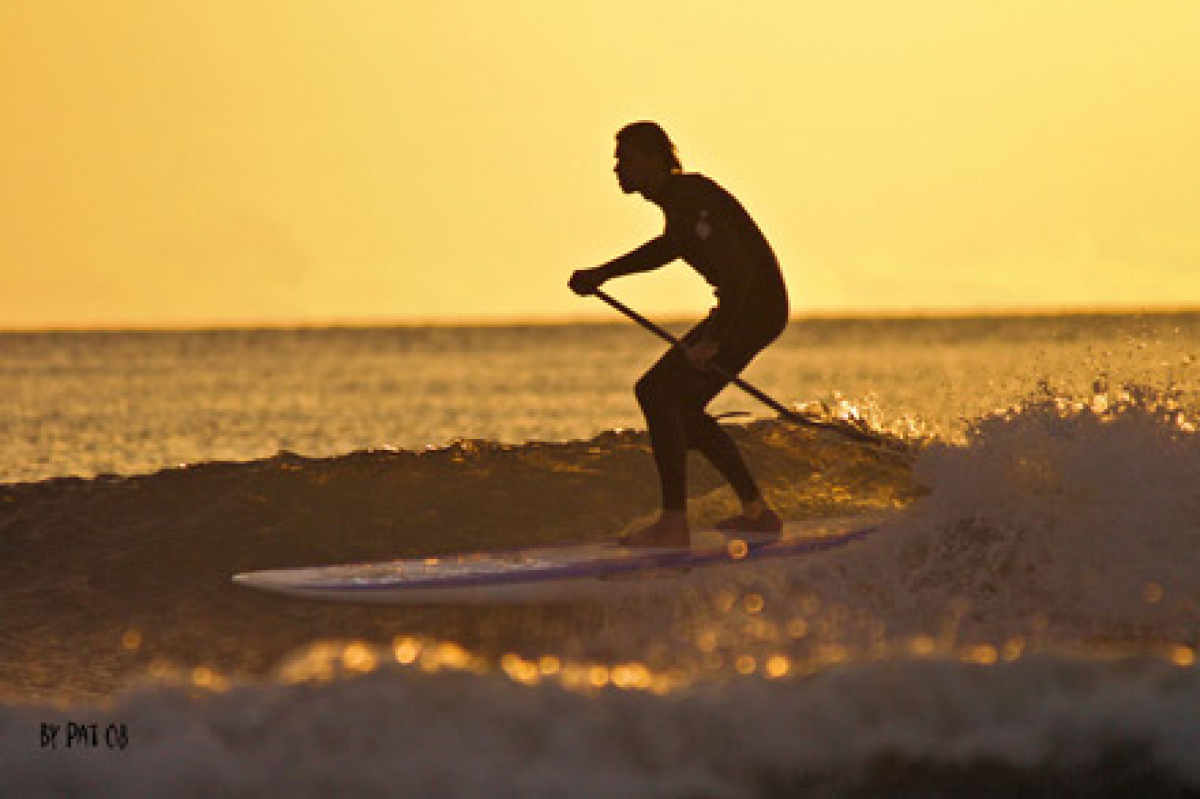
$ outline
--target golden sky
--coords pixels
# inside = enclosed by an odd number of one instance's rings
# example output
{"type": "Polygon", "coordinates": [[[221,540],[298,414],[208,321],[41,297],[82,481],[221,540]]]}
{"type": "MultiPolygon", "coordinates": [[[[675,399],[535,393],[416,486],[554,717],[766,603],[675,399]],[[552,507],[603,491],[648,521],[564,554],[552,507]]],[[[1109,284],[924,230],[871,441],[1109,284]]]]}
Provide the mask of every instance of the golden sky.
{"type": "MultiPolygon", "coordinates": [[[[539,0],[122,0],[33,0],[0,5],[0,327],[613,317],[597,300],[578,298],[564,286],[571,271],[620,255],[660,231],[662,214],[639,197],[621,195],[612,174],[612,135],[624,123],[645,117],[661,122],[676,141],[686,169],[706,173],[735,193],[756,218],[781,257],[797,313],[1108,306],[1200,306],[1200,2],[1196,0],[913,0],[686,2],[539,0]]],[[[701,315],[710,303],[708,288],[688,267],[677,263],[653,275],[625,278],[609,288],[648,313],[701,315]]]]}

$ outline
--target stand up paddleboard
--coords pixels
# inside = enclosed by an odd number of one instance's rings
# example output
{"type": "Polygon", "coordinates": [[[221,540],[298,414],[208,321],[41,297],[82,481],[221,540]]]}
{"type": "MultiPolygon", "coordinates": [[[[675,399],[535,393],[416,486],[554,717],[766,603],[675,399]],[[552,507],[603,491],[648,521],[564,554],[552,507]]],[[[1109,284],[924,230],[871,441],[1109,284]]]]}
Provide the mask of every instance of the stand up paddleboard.
{"type": "Polygon", "coordinates": [[[231,578],[238,585],[296,596],[326,600],[404,604],[430,604],[558,601],[662,589],[693,569],[757,564],[767,560],[799,557],[841,547],[870,535],[882,518],[862,516],[787,523],[780,538],[771,540],[751,535],[738,536],[712,531],[694,532],[690,548],[638,548],[607,542],[371,563],[247,572],[231,578]]]}

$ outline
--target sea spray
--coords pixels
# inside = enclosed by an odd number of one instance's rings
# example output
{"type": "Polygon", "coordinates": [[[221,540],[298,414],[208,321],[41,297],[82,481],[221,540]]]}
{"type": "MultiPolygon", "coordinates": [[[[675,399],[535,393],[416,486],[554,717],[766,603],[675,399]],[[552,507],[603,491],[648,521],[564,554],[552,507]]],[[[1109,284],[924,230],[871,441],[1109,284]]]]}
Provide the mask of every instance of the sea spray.
{"type": "Polygon", "coordinates": [[[961,615],[959,633],[994,640],[1032,631],[1061,640],[1143,639],[1194,642],[1200,630],[1200,437],[1170,395],[1125,390],[1115,402],[1099,396],[1080,401],[1059,397],[1041,397],[972,422],[963,444],[935,443],[916,461],[912,479],[930,489],[878,536],[818,564],[797,564],[794,583],[878,617],[894,630],[933,628],[955,613],[961,615]]]}

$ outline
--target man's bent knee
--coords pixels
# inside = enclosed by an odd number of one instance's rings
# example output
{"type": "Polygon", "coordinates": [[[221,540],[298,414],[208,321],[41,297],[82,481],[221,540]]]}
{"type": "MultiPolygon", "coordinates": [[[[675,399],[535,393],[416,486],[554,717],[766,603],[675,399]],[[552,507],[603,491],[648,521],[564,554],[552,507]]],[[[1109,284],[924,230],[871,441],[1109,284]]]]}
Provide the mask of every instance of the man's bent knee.
{"type": "Polygon", "coordinates": [[[661,381],[657,379],[652,371],[647,373],[636,382],[634,389],[635,395],[639,404],[643,410],[664,404],[665,395],[667,394],[661,381]]]}

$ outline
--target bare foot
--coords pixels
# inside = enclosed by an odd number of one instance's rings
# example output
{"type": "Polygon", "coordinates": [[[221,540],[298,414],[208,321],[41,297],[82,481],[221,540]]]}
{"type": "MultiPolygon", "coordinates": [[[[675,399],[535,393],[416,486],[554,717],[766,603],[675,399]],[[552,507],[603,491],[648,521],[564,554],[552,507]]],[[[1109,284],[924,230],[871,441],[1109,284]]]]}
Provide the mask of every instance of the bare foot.
{"type": "Polygon", "coordinates": [[[743,510],[742,514],[719,521],[715,525],[716,529],[728,533],[752,533],[777,535],[781,533],[783,524],[781,518],[770,508],[761,503],[758,507],[749,507],[743,510]]]}
{"type": "Polygon", "coordinates": [[[619,543],[625,546],[648,547],[690,547],[690,531],[685,514],[663,514],[657,521],[647,526],[634,531],[622,537],[619,543]]]}

